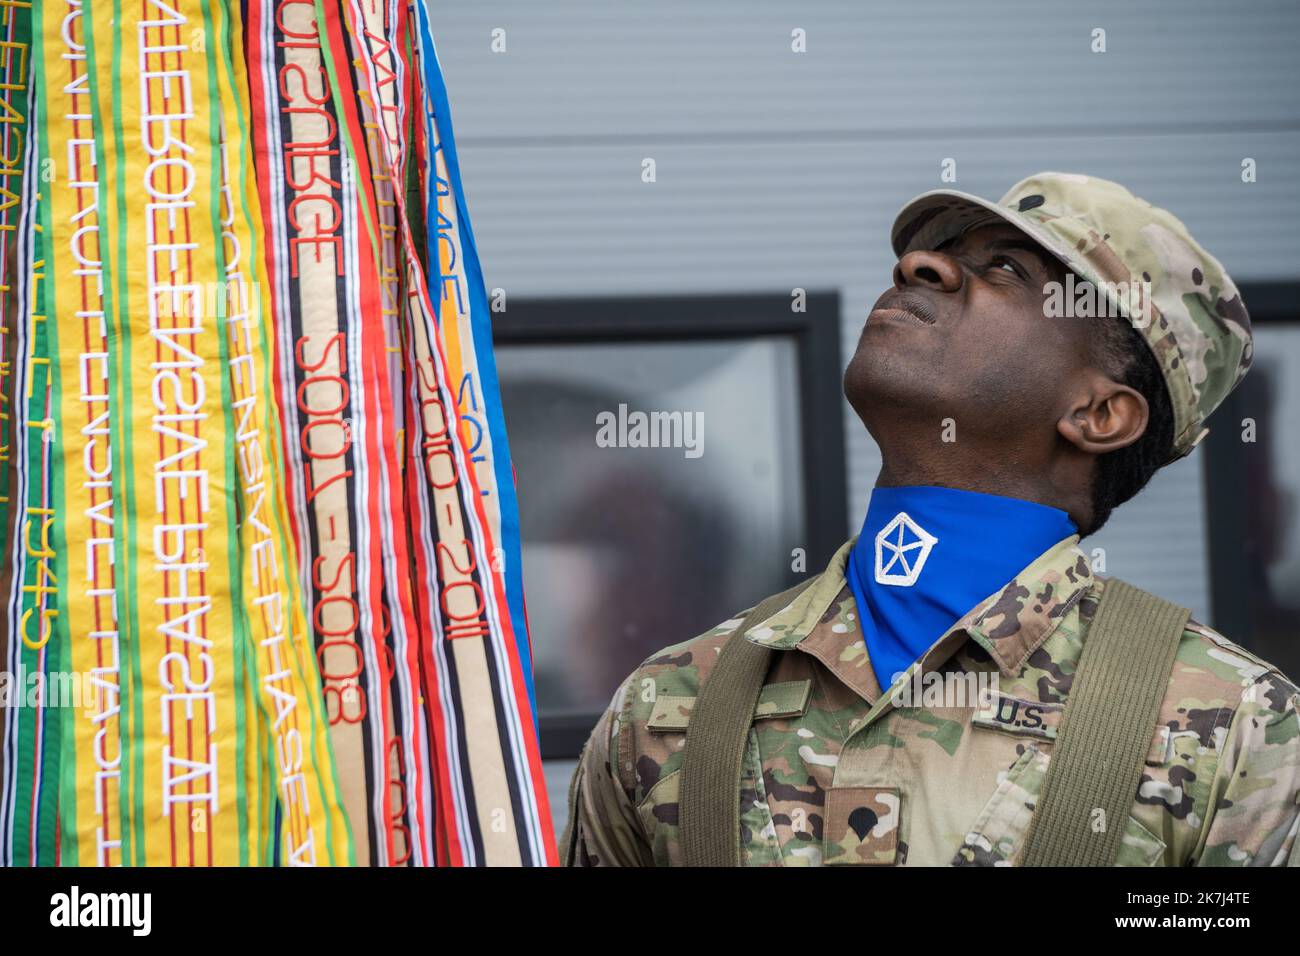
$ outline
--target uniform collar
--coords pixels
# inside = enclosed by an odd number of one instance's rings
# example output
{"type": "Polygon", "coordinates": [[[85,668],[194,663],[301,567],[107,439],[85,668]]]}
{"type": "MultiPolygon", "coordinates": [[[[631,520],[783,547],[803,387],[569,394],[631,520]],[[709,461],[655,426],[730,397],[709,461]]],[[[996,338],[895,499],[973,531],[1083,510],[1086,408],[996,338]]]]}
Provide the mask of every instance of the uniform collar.
{"type": "Polygon", "coordinates": [[[856,535],[839,548],[832,557],[825,571],[820,574],[815,582],[797,595],[791,603],[774,614],[750,627],[744,636],[754,643],[778,650],[794,649],[806,638],[831,607],[834,600],[846,584],[845,571],[849,553],[857,539],[856,535]]]}
{"type": "MultiPolygon", "coordinates": [[[[961,644],[956,632],[969,636],[990,655],[1005,678],[1016,676],[1030,656],[1048,639],[1066,613],[1078,602],[1094,580],[1088,561],[1078,544],[1079,535],[1071,535],[1049,548],[997,592],[975,605],[939,638],[919,662],[924,669],[935,669],[961,644]]],[[[819,623],[827,623],[842,645],[843,655],[818,653],[817,657],[852,659],[851,646],[863,642],[857,626],[837,627],[842,605],[834,603],[846,585],[845,570],[849,553],[857,540],[856,536],[839,548],[817,580],[784,608],[748,629],[744,636],[751,642],[777,650],[797,649],[819,623]]]]}

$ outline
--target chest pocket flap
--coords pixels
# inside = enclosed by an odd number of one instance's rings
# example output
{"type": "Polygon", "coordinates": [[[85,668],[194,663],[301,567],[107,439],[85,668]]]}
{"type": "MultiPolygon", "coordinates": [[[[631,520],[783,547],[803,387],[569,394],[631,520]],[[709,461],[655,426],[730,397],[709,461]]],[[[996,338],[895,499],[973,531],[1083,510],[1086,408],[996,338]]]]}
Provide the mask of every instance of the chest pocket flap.
{"type": "MultiPolygon", "coordinates": [[[[811,680],[804,680],[781,682],[765,685],[760,692],[754,711],[755,720],[801,716],[805,712],[811,689],[811,680]]],[[[654,707],[646,726],[649,731],[657,733],[685,732],[696,697],[660,694],[656,699],[654,707]]]]}
{"type": "MultiPolygon", "coordinates": [[[[955,866],[1012,866],[1020,855],[1033,811],[1038,799],[1050,757],[1038,745],[1030,743],[1009,770],[1001,776],[998,785],[977,818],[951,862],[955,866]]],[[[1126,816],[1116,866],[1152,866],[1160,862],[1166,850],[1165,842],[1130,814],[1126,816]]]]}
{"type": "MultiPolygon", "coordinates": [[[[1021,699],[996,692],[991,698],[988,705],[977,709],[972,717],[972,726],[1019,736],[1027,736],[1049,741],[1055,741],[1064,711],[1064,704],[1021,699]]],[[[1156,726],[1145,760],[1146,766],[1161,766],[1172,759],[1176,741],[1183,737],[1197,738],[1196,731],[1173,731],[1167,726],[1156,726]]]]}

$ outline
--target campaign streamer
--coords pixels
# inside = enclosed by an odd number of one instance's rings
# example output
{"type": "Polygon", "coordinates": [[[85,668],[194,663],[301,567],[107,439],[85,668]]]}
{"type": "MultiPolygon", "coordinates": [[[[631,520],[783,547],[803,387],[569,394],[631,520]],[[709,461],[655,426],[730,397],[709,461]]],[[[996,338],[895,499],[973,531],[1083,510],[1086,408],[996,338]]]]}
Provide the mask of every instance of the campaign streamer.
{"type": "Polygon", "coordinates": [[[417,85],[418,76],[410,69],[407,7],[393,3],[390,34],[379,33],[359,3],[348,2],[344,12],[350,34],[362,54],[355,57],[361,95],[375,115],[368,126],[382,138],[383,154],[402,228],[400,238],[407,262],[406,333],[408,363],[415,373],[407,396],[411,405],[409,445],[420,467],[408,470],[408,493],[412,502],[412,542],[420,595],[438,595],[437,602],[421,606],[422,619],[432,632],[424,644],[425,678],[437,766],[438,804],[444,817],[445,855],[452,862],[548,863],[555,854],[527,685],[513,632],[501,564],[452,388],[438,316],[416,246],[403,188],[409,141],[404,135],[401,104],[388,105],[385,92],[417,85]],[[499,701],[499,709],[468,713],[461,705],[464,700],[499,701]]]}
{"type": "Polygon", "coordinates": [[[459,180],[445,95],[423,2],[330,0],[56,0],[0,8],[0,595],[5,603],[0,635],[0,864],[81,866],[548,865],[557,862],[538,748],[519,557],[518,520],[482,279],[459,180]]]}

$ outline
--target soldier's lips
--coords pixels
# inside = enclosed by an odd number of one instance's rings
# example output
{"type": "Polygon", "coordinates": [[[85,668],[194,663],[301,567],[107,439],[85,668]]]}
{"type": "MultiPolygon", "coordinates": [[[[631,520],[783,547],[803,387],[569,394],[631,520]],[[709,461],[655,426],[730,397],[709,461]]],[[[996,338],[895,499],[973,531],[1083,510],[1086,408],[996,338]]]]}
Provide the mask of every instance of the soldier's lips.
{"type": "Polygon", "coordinates": [[[870,313],[867,320],[868,325],[882,321],[899,321],[909,323],[918,323],[924,325],[934,325],[933,321],[908,310],[900,308],[876,308],[870,313]]]}

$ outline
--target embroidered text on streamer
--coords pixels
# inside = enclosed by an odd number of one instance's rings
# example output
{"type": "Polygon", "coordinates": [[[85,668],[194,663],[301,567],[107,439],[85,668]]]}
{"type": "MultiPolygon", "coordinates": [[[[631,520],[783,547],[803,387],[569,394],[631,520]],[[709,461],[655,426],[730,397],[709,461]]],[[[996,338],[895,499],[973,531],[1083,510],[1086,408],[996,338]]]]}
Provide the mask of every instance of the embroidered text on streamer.
{"type": "Polygon", "coordinates": [[[146,3],[52,1],[11,5],[0,23],[9,56],[0,58],[0,159],[8,202],[0,203],[0,597],[0,865],[546,865],[558,862],[540,759],[522,588],[518,516],[483,280],[465,203],[428,0],[156,0],[146,3]]]}

